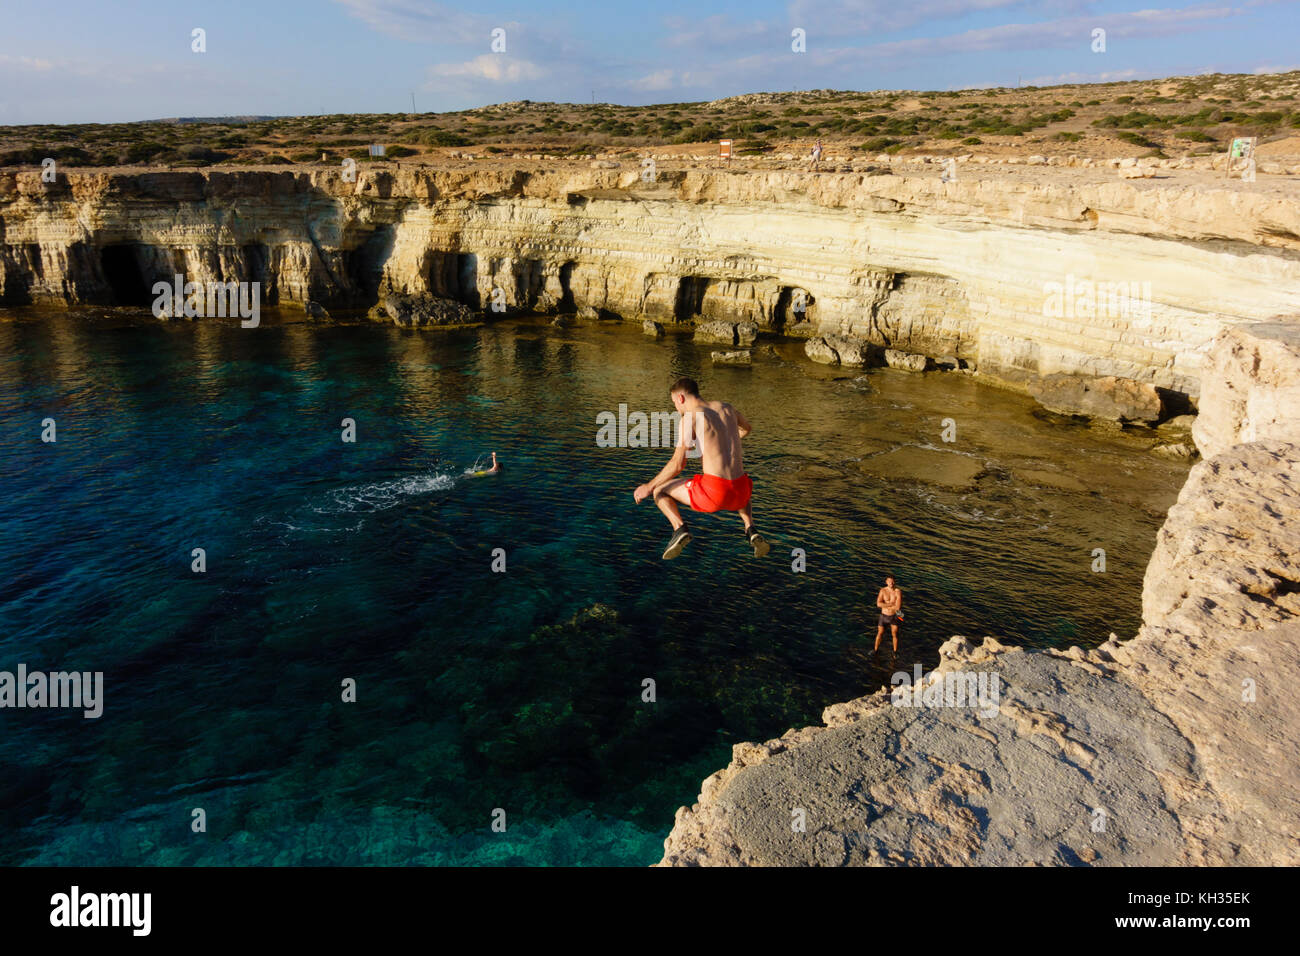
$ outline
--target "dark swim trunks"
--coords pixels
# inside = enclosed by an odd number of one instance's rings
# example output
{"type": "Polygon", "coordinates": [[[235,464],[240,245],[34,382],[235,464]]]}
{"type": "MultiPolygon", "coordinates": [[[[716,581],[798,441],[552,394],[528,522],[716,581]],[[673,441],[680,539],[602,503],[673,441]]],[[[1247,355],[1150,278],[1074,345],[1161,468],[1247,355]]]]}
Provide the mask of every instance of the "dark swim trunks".
{"type": "Polygon", "coordinates": [[[900,626],[904,623],[902,617],[898,615],[887,615],[882,613],[879,618],[879,626],[900,626]]]}

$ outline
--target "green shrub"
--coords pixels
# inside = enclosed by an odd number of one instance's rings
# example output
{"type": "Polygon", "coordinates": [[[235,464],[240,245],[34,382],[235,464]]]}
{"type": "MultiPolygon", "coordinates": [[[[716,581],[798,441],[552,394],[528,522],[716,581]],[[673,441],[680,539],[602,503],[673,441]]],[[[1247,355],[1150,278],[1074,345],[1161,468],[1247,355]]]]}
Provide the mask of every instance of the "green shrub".
{"type": "Polygon", "coordinates": [[[156,142],[135,143],[127,149],[124,158],[128,164],[144,164],[158,156],[170,150],[166,145],[156,142]]]}
{"type": "Polygon", "coordinates": [[[460,134],[445,130],[437,129],[430,129],[424,133],[421,139],[424,145],[431,146],[457,147],[470,145],[470,140],[460,134]]]}
{"type": "Polygon", "coordinates": [[[1122,131],[1116,134],[1120,140],[1134,145],[1152,148],[1158,148],[1157,144],[1148,139],[1140,134],[1129,131],[1122,131]]]}
{"type": "Polygon", "coordinates": [[[883,136],[873,138],[864,143],[861,148],[865,151],[879,153],[887,150],[891,147],[898,145],[900,141],[897,139],[883,136]]]}

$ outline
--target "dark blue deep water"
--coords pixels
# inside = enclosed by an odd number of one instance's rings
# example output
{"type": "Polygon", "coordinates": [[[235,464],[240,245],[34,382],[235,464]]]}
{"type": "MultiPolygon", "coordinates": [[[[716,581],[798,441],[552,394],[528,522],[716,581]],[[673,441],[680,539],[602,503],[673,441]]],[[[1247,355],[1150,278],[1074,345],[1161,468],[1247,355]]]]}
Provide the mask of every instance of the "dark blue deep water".
{"type": "Polygon", "coordinates": [[[796,343],[761,352],[753,369],[711,369],[707,351],[684,338],[646,339],[634,326],[596,325],[565,330],[523,319],[457,333],[267,321],[256,331],[218,321],[164,324],[123,312],[6,313],[0,328],[0,669],[103,671],[104,716],[92,721],[71,710],[0,709],[0,864],[648,864],[658,859],[676,807],[693,802],[702,779],[728,762],[732,744],[818,721],[823,706],[871,691],[917,660],[932,667],[947,636],[992,634],[1027,645],[1090,645],[1136,630],[1145,560],[1186,470],[1148,454],[1150,439],[1044,418],[1029,401],[956,374],[846,373],[807,364],[796,343]],[[668,411],[667,385],[681,373],[698,376],[707,395],[733,401],[756,426],[746,448],[758,522],[775,546],[763,562],[748,553],[735,515],[690,518],[696,540],[676,562],[658,559],[669,528],[650,503],[633,505],[632,488],[656,474],[668,450],[596,447],[596,415],[619,408],[668,411]],[[888,571],[904,588],[907,623],[897,661],[869,659],[876,590],[888,571]],[[463,472],[490,450],[502,455],[504,474],[475,480],[463,472]],[[191,549],[206,549],[207,573],[191,572],[191,549]],[[56,420],[57,443],[41,443],[42,419],[56,420]],[[1106,549],[1107,573],[1092,573],[1093,548],[1106,549]],[[356,443],[340,441],[342,419],[356,420],[356,443]],[[807,571],[791,571],[791,549],[805,550],[807,571]],[[939,440],[942,419],[955,422],[957,442],[939,440]],[[207,832],[192,832],[194,809],[206,812],[207,832]],[[344,680],[356,681],[356,703],[341,700],[344,680]],[[492,572],[495,548],[505,549],[506,572],[492,572]],[[505,810],[505,833],[490,829],[495,809],[505,810]],[[642,702],[645,679],[655,681],[656,702],[642,702]]]}

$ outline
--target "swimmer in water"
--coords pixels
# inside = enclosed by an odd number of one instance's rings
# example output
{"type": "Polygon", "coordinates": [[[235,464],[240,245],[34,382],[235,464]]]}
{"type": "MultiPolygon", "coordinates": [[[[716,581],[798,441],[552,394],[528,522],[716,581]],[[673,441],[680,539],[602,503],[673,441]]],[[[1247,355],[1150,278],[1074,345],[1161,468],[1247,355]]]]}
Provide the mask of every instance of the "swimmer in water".
{"type": "Polygon", "coordinates": [[[492,464],[490,468],[485,470],[477,470],[472,473],[474,477],[480,477],[500,473],[501,467],[495,452],[491,453],[492,464]]]}

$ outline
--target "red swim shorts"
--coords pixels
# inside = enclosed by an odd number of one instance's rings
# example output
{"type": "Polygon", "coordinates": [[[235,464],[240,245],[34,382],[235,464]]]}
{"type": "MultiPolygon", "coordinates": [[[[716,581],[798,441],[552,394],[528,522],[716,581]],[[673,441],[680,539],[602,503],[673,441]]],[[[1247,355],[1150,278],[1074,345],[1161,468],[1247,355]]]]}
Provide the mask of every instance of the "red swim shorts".
{"type": "Polygon", "coordinates": [[[698,512],[714,512],[722,510],[739,510],[749,503],[752,492],[752,481],[747,474],[734,479],[728,479],[709,474],[700,474],[690,479],[686,484],[692,509],[698,512]]]}

